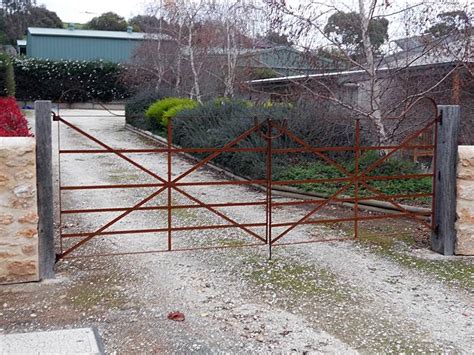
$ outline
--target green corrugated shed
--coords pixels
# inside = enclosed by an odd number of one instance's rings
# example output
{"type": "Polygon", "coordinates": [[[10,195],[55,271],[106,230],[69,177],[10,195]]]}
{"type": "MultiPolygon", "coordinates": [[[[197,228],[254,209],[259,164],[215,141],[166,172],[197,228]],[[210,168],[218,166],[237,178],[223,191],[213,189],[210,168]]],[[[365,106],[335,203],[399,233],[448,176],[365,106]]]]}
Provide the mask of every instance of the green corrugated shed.
{"type": "MultiPolygon", "coordinates": [[[[130,61],[136,49],[145,40],[147,35],[143,33],[124,32],[114,31],[100,31],[68,29],[28,28],[27,43],[27,49],[26,53],[27,57],[56,60],[96,60],[100,59],[117,63],[130,61]]],[[[166,40],[166,35],[160,38],[166,40]]],[[[158,38],[156,34],[154,38],[158,38]]]]}

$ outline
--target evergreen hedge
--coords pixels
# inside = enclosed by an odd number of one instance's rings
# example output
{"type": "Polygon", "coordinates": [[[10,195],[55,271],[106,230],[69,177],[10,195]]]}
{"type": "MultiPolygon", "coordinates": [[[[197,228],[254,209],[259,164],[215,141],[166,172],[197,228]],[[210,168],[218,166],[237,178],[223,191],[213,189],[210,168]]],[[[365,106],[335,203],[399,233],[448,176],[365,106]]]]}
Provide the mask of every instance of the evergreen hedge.
{"type": "Polygon", "coordinates": [[[155,131],[160,128],[157,122],[148,120],[145,115],[146,110],[156,101],[162,99],[165,95],[154,88],[146,87],[127,99],[125,106],[126,123],[130,124],[138,128],[153,131],[155,131]]]}
{"type": "Polygon", "coordinates": [[[120,80],[123,72],[126,68],[120,64],[101,61],[87,61],[67,60],[57,61],[21,57],[12,59],[16,81],[16,97],[21,100],[36,100],[41,99],[66,102],[80,102],[95,101],[108,102],[116,100],[121,100],[128,97],[129,93],[126,87],[120,80]]]}
{"type": "MultiPolygon", "coordinates": [[[[269,117],[277,121],[287,117],[291,110],[289,105],[260,106],[244,100],[215,99],[193,109],[180,112],[173,119],[173,143],[186,148],[201,147],[221,147],[233,140],[255,124],[255,120],[262,121],[269,117]]],[[[212,162],[222,167],[226,168],[239,175],[255,178],[263,178],[265,170],[265,155],[261,153],[247,152],[234,153],[229,151],[217,156],[212,162]]],[[[236,147],[250,148],[255,147],[265,147],[266,143],[259,134],[253,133],[238,143],[236,147]]],[[[286,147],[295,145],[286,137],[282,137],[273,142],[274,147],[286,147]]],[[[208,154],[194,154],[202,158],[208,154]]],[[[274,159],[279,160],[280,156],[274,159]]]]}

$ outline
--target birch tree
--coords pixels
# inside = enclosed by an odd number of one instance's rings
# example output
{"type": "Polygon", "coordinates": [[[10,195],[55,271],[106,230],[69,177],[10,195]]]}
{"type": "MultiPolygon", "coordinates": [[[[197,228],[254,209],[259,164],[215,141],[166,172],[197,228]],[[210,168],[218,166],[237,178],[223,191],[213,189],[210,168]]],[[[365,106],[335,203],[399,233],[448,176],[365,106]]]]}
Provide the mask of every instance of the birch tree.
{"type": "Polygon", "coordinates": [[[141,67],[143,73],[153,78],[156,88],[160,88],[162,83],[173,86],[175,93],[179,95],[186,95],[199,101],[215,96],[234,97],[236,84],[241,74],[240,61],[242,50],[252,48],[253,34],[259,28],[262,16],[258,16],[261,10],[254,5],[254,0],[213,1],[209,0],[191,1],[179,0],[169,1],[162,0],[149,4],[148,16],[152,15],[161,19],[165,25],[161,28],[153,28],[151,32],[164,33],[171,37],[174,48],[163,48],[162,41],[156,41],[154,34],[150,33],[151,40],[138,51],[136,61],[138,71],[141,67]]]}
{"type": "MultiPolygon", "coordinates": [[[[386,118],[395,116],[403,119],[408,111],[421,100],[423,96],[430,94],[450,78],[455,69],[451,69],[434,83],[427,85],[425,80],[418,88],[411,86],[409,95],[397,98],[398,102],[391,102],[389,109],[383,101],[391,100],[394,90],[402,88],[387,87],[391,84],[395,84],[395,77],[420,63],[422,58],[435,57],[435,49],[441,48],[443,42],[439,40],[428,41],[422,49],[413,54],[403,64],[396,56],[398,49],[394,42],[390,41],[379,47],[371,42],[370,29],[374,21],[385,18],[392,24],[392,36],[397,37],[421,36],[436,16],[436,12],[456,5],[439,2],[431,3],[427,1],[410,6],[396,6],[391,2],[376,0],[357,0],[352,3],[339,3],[323,2],[310,0],[293,5],[283,0],[267,0],[267,4],[272,10],[273,21],[281,27],[298,46],[307,51],[312,51],[316,48],[324,48],[328,51],[337,51],[345,60],[350,71],[359,71],[366,79],[359,87],[359,95],[365,98],[355,103],[344,99],[327,79],[294,82],[309,94],[339,106],[359,117],[365,117],[374,128],[378,142],[383,145],[393,138],[393,129],[388,127],[386,118]],[[355,25],[361,30],[359,43],[363,56],[357,56],[341,41],[341,37],[324,30],[331,15],[349,13],[357,13],[355,25]],[[405,26],[406,31],[393,34],[393,29],[400,29],[405,26]]],[[[456,66],[466,62],[463,52],[456,66]]]]}

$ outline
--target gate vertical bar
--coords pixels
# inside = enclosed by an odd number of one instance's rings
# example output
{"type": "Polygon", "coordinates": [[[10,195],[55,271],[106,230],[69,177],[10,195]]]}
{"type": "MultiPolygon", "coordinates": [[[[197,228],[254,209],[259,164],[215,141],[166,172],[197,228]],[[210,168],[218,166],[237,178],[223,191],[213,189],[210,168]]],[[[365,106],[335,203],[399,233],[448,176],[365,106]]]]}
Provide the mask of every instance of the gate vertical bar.
{"type": "Polygon", "coordinates": [[[355,168],[354,172],[356,177],[354,185],[354,238],[357,240],[359,236],[359,227],[358,223],[359,213],[358,209],[359,177],[359,171],[360,137],[360,120],[356,118],[355,137],[355,145],[354,149],[355,153],[355,168]]]}
{"type": "Polygon", "coordinates": [[[172,174],[172,155],[171,157],[172,151],[172,121],[171,117],[168,121],[167,142],[167,149],[168,147],[167,155],[167,164],[168,168],[167,177],[168,182],[167,197],[167,229],[168,247],[168,251],[172,251],[172,192],[171,188],[172,174]]]}
{"type": "MultiPolygon", "coordinates": [[[[60,254],[62,254],[64,249],[63,246],[63,240],[62,236],[63,232],[62,221],[62,193],[61,189],[62,183],[61,160],[61,124],[59,120],[57,120],[57,148],[58,170],[57,168],[58,174],[58,194],[59,216],[59,221],[58,225],[59,233],[59,242],[60,254]]],[[[59,103],[57,109],[59,115],[59,103]]]]}
{"type": "Polygon", "coordinates": [[[269,156],[269,146],[268,137],[266,137],[265,140],[266,141],[265,160],[266,164],[265,165],[265,177],[266,181],[265,202],[265,211],[266,217],[265,215],[266,220],[265,221],[265,244],[269,244],[270,240],[269,239],[269,232],[270,228],[269,223],[269,193],[270,181],[268,168],[269,156]]]}
{"type": "Polygon", "coordinates": [[[267,121],[268,132],[267,133],[267,194],[267,217],[268,245],[269,259],[273,258],[272,257],[272,127],[272,121],[270,117],[267,121]]]}

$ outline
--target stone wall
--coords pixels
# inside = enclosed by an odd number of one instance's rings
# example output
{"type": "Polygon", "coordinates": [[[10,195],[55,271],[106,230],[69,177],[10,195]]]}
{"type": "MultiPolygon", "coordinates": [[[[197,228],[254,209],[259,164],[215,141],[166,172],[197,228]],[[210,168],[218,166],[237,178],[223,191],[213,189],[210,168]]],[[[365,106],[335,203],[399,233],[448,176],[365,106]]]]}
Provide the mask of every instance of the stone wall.
{"type": "Polygon", "coordinates": [[[456,209],[457,215],[456,228],[457,238],[455,248],[455,254],[462,255],[474,255],[474,146],[459,146],[458,151],[457,186],[457,194],[456,209]]]}
{"type": "Polygon", "coordinates": [[[35,139],[31,137],[0,137],[0,283],[13,283],[39,280],[38,259],[38,222],[36,184],[35,139]]]}

